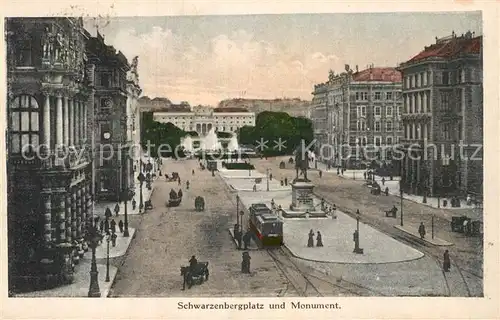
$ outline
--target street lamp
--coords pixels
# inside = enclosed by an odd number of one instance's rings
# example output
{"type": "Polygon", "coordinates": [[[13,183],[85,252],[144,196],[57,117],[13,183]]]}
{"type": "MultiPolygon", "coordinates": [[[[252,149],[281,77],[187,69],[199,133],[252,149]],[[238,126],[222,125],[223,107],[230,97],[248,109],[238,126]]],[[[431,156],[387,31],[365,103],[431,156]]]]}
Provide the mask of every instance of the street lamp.
{"type": "Polygon", "coordinates": [[[401,208],[400,212],[401,210],[400,218],[401,220],[400,225],[403,226],[403,188],[400,180],[400,206],[401,208]]]}
{"type": "Polygon", "coordinates": [[[109,246],[111,234],[111,231],[109,231],[107,237],[106,236],[107,246],[107,253],[106,270],[106,275],[105,282],[110,282],[109,267],[109,246]]]}
{"type": "Polygon", "coordinates": [[[355,244],[355,247],[353,252],[357,254],[363,254],[363,250],[359,245],[359,225],[360,215],[359,208],[356,212],[356,229],[353,236],[355,244]]]}
{"type": "Polygon", "coordinates": [[[99,242],[102,238],[98,231],[94,221],[93,221],[86,235],[87,240],[89,243],[92,251],[92,255],[90,275],[90,284],[88,293],[88,297],[101,297],[101,295],[98,280],[98,272],[96,264],[96,248],[99,242]]]}
{"type": "Polygon", "coordinates": [[[128,204],[129,190],[128,185],[127,188],[122,192],[122,196],[124,200],[124,229],[123,236],[125,237],[129,237],[128,222],[128,207],[127,209],[128,204]]]}
{"type": "Polygon", "coordinates": [[[267,186],[266,190],[269,192],[269,173],[270,169],[268,167],[266,170],[266,174],[267,186]]]}
{"type": "Polygon", "coordinates": [[[143,182],[145,181],[145,177],[143,173],[141,171],[137,178],[139,180],[140,184],[140,198],[139,209],[139,213],[141,213],[144,206],[143,201],[143,182]]]}

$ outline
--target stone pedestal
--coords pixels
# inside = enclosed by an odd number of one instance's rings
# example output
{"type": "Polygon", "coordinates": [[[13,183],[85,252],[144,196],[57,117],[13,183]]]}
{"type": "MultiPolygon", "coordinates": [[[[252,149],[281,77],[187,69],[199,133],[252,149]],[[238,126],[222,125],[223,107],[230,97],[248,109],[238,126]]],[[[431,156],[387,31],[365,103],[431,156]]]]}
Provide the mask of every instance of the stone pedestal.
{"type": "Polygon", "coordinates": [[[293,182],[291,186],[292,188],[292,204],[291,209],[298,211],[315,211],[313,200],[313,190],[314,186],[312,183],[298,180],[293,182]]]}

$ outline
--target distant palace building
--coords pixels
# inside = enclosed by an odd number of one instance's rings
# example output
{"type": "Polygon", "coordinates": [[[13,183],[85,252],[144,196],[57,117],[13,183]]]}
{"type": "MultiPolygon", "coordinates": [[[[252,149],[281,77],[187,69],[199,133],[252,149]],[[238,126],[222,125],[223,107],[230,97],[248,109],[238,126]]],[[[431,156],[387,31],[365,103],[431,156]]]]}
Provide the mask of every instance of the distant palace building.
{"type": "Polygon", "coordinates": [[[255,113],[249,112],[243,108],[228,108],[194,107],[196,111],[189,109],[189,112],[187,109],[180,111],[162,111],[154,112],[153,117],[155,121],[165,123],[171,123],[185,131],[195,131],[200,135],[206,135],[213,127],[216,132],[235,132],[240,128],[244,126],[255,126],[255,113]]]}
{"type": "MultiPolygon", "coordinates": [[[[386,159],[391,159],[390,149],[397,144],[402,136],[401,109],[401,73],[394,68],[383,68],[371,66],[359,72],[357,65],[355,72],[346,64],[346,71],[336,75],[330,70],[329,79],[326,83],[319,84],[314,87],[311,114],[315,137],[318,142],[316,152],[323,156],[322,160],[337,166],[356,166],[363,157],[363,153],[360,150],[360,159],[348,159],[347,152],[359,146],[373,145],[381,147],[385,146],[387,151],[385,155],[386,159]],[[321,145],[329,146],[320,151],[321,145]]],[[[383,155],[379,151],[379,158],[383,161],[383,155]]]]}
{"type": "Polygon", "coordinates": [[[483,143],[483,117],[482,36],[476,36],[470,32],[459,36],[454,33],[450,36],[439,39],[412,58],[399,66],[404,80],[403,94],[404,104],[404,115],[403,113],[405,154],[412,152],[414,156],[421,156],[421,160],[413,160],[406,156],[402,163],[402,187],[406,192],[418,194],[437,195],[449,195],[459,193],[469,193],[482,194],[483,174],[482,148],[475,156],[482,160],[468,160],[483,143]],[[463,153],[465,157],[461,159],[459,147],[460,141],[466,146],[463,153]],[[438,148],[424,148],[424,143],[435,144],[438,148]],[[409,151],[407,147],[411,144],[415,145],[409,151]]]}

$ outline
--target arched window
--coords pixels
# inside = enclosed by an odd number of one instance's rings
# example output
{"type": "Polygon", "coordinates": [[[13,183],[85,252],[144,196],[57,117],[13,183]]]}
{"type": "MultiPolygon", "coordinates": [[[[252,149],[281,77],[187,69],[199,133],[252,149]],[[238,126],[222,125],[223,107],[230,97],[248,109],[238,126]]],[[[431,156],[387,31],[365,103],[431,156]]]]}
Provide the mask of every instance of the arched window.
{"type": "Polygon", "coordinates": [[[9,148],[10,153],[17,154],[21,153],[25,147],[31,146],[32,150],[35,151],[39,146],[39,105],[34,97],[27,95],[21,95],[14,98],[11,102],[9,108],[9,116],[10,116],[8,128],[10,133],[10,143],[9,148]]]}

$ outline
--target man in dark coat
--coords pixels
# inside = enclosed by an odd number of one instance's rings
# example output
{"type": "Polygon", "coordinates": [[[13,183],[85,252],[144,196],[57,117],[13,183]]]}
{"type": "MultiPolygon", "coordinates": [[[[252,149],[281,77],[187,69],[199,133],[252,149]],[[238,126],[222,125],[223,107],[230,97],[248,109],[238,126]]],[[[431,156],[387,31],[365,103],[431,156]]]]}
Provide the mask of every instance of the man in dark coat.
{"type": "Polygon", "coordinates": [[[250,243],[251,237],[251,235],[250,230],[246,230],[248,231],[244,234],[243,239],[244,246],[244,250],[248,250],[248,247],[250,243]]]}
{"type": "Polygon", "coordinates": [[[449,251],[447,250],[445,250],[444,254],[443,269],[445,272],[449,272],[450,271],[451,263],[449,255],[449,251]]]}
{"type": "Polygon", "coordinates": [[[111,211],[108,206],[105,211],[105,214],[106,220],[110,218],[112,215],[111,211]]]}
{"type": "Polygon", "coordinates": [[[288,184],[288,180],[285,176],[284,183],[286,187],[288,184]]]}
{"type": "Polygon", "coordinates": [[[132,209],[135,210],[136,208],[137,203],[134,197],[132,200],[132,209]]]}
{"type": "Polygon", "coordinates": [[[315,246],[319,247],[323,247],[322,236],[319,230],[317,233],[317,245],[315,246]]]}
{"type": "Polygon", "coordinates": [[[248,252],[243,252],[242,255],[241,272],[246,274],[250,274],[250,262],[251,258],[248,252]]]}
{"type": "Polygon", "coordinates": [[[115,206],[114,211],[116,216],[118,216],[120,209],[118,202],[115,206]]]}
{"type": "Polygon", "coordinates": [[[426,232],[425,227],[422,221],[418,229],[418,231],[420,235],[421,239],[424,239],[426,232]]]}
{"type": "Polygon", "coordinates": [[[197,264],[198,263],[196,257],[193,255],[189,261],[190,264],[189,269],[190,267],[190,272],[193,273],[195,272],[197,264]]]}
{"type": "Polygon", "coordinates": [[[114,219],[112,220],[111,220],[110,224],[112,234],[113,233],[117,232],[116,231],[116,223],[114,219]]]}
{"type": "Polygon", "coordinates": [[[120,232],[120,233],[124,233],[123,232],[124,225],[122,220],[120,220],[118,224],[120,232]]]}

